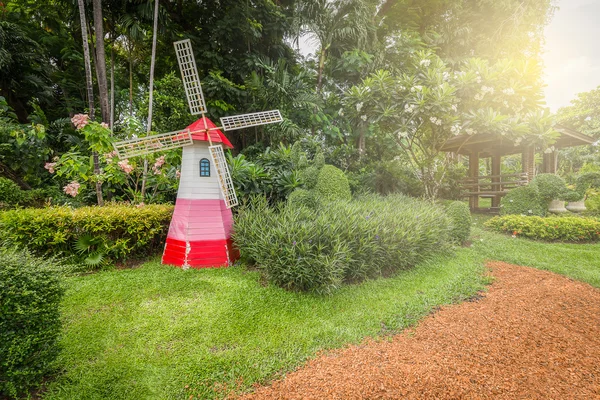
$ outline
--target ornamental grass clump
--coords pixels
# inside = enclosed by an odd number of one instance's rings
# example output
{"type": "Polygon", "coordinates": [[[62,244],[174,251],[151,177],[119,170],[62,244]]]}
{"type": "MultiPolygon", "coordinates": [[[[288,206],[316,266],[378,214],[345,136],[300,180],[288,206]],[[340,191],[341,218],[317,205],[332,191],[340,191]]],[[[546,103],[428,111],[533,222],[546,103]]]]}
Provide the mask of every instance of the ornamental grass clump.
{"type": "Polygon", "coordinates": [[[379,276],[412,266],[436,253],[447,249],[449,222],[443,210],[437,206],[407,197],[397,195],[387,197],[371,196],[355,201],[331,201],[317,210],[299,206],[283,205],[276,209],[270,209],[264,199],[255,200],[250,206],[240,209],[234,227],[234,238],[244,261],[259,268],[271,283],[290,290],[329,293],[339,288],[342,284],[379,276]]]}
{"type": "Polygon", "coordinates": [[[451,240],[460,245],[467,241],[470,235],[471,229],[471,223],[472,221],[469,207],[466,203],[459,201],[455,201],[446,206],[446,212],[449,218],[450,226],[449,234],[451,240]]]}

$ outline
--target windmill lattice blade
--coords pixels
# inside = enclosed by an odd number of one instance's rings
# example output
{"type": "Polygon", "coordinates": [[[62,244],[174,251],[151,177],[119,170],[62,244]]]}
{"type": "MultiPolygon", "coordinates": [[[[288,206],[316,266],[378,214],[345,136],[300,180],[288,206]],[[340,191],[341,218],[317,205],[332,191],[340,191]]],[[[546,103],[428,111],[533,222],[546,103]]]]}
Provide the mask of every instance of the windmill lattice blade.
{"type": "Polygon", "coordinates": [[[114,143],[113,146],[117,152],[120,159],[125,159],[137,156],[146,155],[151,153],[173,149],[193,144],[193,141],[189,130],[182,130],[140,138],[132,139],[114,143]]]}
{"type": "Polygon", "coordinates": [[[220,188],[224,198],[227,208],[231,208],[238,205],[238,201],[233,184],[232,180],[226,161],[222,146],[220,145],[216,145],[208,147],[211,154],[214,166],[218,176],[220,184],[220,188]]]}
{"type": "Polygon", "coordinates": [[[176,53],[189,106],[191,114],[195,115],[203,113],[207,111],[200,81],[194,56],[192,49],[190,40],[186,39],[178,42],[174,42],[176,53]]]}
{"type": "Polygon", "coordinates": [[[226,131],[250,127],[275,123],[284,121],[279,110],[272,110],[270,111],[252,113],[220,118],[223,129],[226,131]]]}

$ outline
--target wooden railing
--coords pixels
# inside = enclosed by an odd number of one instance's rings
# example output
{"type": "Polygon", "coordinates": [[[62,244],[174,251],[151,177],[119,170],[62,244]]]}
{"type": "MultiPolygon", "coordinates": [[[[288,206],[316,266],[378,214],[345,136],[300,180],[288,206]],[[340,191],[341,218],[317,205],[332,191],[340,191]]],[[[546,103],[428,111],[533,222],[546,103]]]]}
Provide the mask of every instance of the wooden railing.
{"type": "Polygon", "coordinates": [[[517,187],[526,185],[528,182],[528,177],[527,173],[520,173],[514,174],[491,175],[465,178],[461,182],[461,188],[463,189],[465,196],[479,196],[486,197],[501,196],[505,195],[508,191],[517,187]]]}

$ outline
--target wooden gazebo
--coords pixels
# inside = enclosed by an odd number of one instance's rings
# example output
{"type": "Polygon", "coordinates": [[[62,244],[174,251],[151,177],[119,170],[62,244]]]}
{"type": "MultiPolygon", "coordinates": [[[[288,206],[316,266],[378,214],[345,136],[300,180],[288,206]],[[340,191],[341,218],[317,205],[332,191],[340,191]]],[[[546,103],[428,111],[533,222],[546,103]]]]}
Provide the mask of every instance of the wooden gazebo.
{"type": "MultiPolygon", "coordinates": [[[[461,184],[465,197],[469,199],[469,204],[472,211],[477,212],[498,212],[500,204],[500,200],[510,189],[527,184],[532,180],[536,172],[535,163],[536,146],[531,144],[516,144],[507,138],[489,134],[478,134],[474,135],[461,135],[450,139],[442,146],[441,151],[455,153],[469,157],[469,165],[468,176],[461,184]],[[515,154],[522,154],[522,172],[515,174],[501,174],[501,157],[515,154]],[[491,175],[479,175],[479,159],[491,158],[491,175]],[[491,208],[479,208],[479,198],[491,198],[491,208]]],[[[553,128],[561,134],[553,146],[555,150],[550,153],[543,152],[543,161],[541,172],[546,173],[556,173],[558,162],[558,150],[565,148],[593,144],[595,139],[564,126],[558,125],[553,128]]]]}

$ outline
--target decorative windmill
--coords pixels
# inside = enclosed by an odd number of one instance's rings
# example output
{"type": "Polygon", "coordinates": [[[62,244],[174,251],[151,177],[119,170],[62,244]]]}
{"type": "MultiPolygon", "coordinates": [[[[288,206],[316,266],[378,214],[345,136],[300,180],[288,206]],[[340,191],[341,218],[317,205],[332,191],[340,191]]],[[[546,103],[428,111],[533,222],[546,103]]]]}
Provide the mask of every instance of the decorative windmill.
{"type": "Polygon", "coordinates": [[[215,266],[227,266],[236,258],[231,241],[231,233],[233,222],[231,208],[238,203],[222,146],[234,148],[221,130],[227,131],[281,122],[282,118],[278,110],[225,117],[220,119],[222,127],[218,127],[204,115],[207,111],[190,40],[174,42],[175,49],[190,110],[192,115],[200,114],[201,118],[182,130],[114,143],[114,148],[122,159],[183,147],[181,175],[175,208],[170,226],[161,263],[180,266],[185,269],[215,266]]]}

